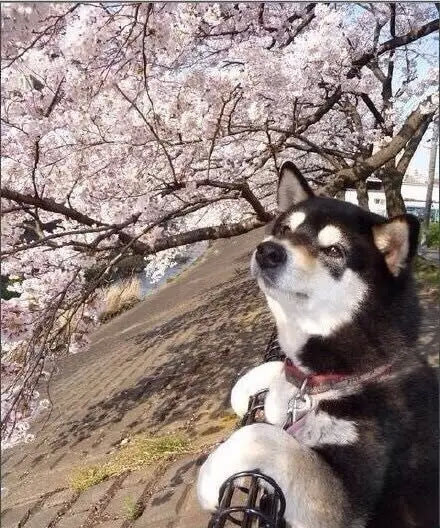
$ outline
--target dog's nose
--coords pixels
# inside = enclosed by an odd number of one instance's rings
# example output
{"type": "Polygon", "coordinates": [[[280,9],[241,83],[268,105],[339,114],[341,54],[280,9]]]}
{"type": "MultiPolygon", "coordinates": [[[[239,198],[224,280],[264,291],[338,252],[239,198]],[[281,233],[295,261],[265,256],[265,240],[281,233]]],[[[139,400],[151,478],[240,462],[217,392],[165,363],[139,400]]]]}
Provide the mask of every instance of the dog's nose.
{"type": "Polygon", "coordinates": [[[279,244],[273,242],[267,241],[269,242],[264,242],[258,245],[257,248],[255,257],[258,263],[261,268],[274,268],[280,265],[286,261],[287,255],[284,247],[279,244]]]}

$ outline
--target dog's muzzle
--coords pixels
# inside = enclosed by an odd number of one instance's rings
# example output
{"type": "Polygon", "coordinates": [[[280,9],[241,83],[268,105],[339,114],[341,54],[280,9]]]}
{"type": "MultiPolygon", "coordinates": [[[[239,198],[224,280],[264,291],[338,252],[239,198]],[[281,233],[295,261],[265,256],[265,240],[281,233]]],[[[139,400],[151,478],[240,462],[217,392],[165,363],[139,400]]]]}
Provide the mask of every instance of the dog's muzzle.
{"type": "Polygon", "coordinates": [[[255,255],[255,258],[259,266],[263,270],[273,270],[279,267],[285,263],[287,259],[287,254],[285,248],[279,244],[274,242],[268,241],[260,244],[257,247],[255,255]]]}

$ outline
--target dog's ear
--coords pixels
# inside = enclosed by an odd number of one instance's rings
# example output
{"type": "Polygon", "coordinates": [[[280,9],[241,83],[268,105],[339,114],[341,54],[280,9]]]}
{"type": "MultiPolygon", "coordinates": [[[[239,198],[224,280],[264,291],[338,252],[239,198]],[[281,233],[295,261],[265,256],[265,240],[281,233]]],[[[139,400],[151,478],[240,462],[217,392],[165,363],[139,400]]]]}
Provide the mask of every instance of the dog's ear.
{"type": "Polygon", "coordinates": [[[279,211],[284,212],[291,208],[295,204],[305,200],[314,196],[314,194],[308,183],[294,163],[287,161],[281,165],[277,196],[278,207],[279,211]]]}
{"type": "Polygon", "coordinates": [[[419,221],[415,216],[408,214],[404,214],[390,219],[382,223],[373,226],[373,235],[374,241],[377,247],[383,254],[388,268],[393,275],[397,277],[402,269],[406,267],[415,255],[417,250],[420,227],[419,221]]]}

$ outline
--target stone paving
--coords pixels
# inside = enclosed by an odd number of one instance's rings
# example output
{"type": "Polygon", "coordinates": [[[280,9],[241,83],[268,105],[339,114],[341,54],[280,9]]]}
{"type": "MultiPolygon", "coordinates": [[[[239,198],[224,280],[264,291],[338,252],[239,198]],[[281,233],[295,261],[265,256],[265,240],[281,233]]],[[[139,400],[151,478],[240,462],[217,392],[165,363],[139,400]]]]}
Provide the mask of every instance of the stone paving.
{"type": "Polygon", "coordinates": [[[91,527],[108,528],[206,528],[210,517],[198,508],[194,485],[198,467],[201,459],[193,456],[189,456],[170,464],[167,468],[136,471],[112,480],[105,481],[79,494],[67,489],[53,491],[36,500],[16,505],[3,511],[1,522],[2,528],[15,528],[23,526],[27,528],[42,528],[46,527],[69,528],[91,527]],[[138,514],[134,519],[133,510],[138,514]]]}
{"type": "Polygon", "coordinates": [[[144,470],[99,484],[79,495],[69,491],[68,478],[74,468],[98,462],[108,454],[117,450],[122,440],[136,433],[160,434],[181,431],[207,445],[217,442],[226,434],[223,419],[229,411],[229,393],[236,379],[251,366],[259,363],[272,326],[263,298],[248,273],[250,253],[263,235],[257,231],[235,239],[218,241],[199,264],[131,310],[99,329],[94,336],[90,350],[65,359],[50,385],[50,397],[54,404],[49,416],[42,416],[34,428],[35,442],[5,452],[2,461],[2,528],[23,527],[77,528],[84,527],[120,528],[151,526],[175,528],[206,526],[208,517],[197,508],[193,486],[197,455],[185,460],[188,469],[183,469],[178,460],[168,468],[162,467],[163,475],[144,470]],[[125,501],[145,510],[138,520],[131,520],[125,501]]]}
{"type": "MultiPolygon", "coordinates": [[[[70,491],[67,480],[74,468],[99,461],[118,449],[122,440],[136,433],[158,434],[180,431],[210,447],[228,434],[222,420],[228,414],[230,389],[237,378],[250,367],[260,363],[272,324],[263,299],[248,273],[249,254],[263,235],[259,230],[240,237],[217,242],[201,263],[130,311],[99,329],[94,336],[90,350],[64,360],[50,387],[50,396],[55,404],[49,416],[42,416],[35,428],[36,440],[30,444],[6,451],[2,459],[2,528],[206,528],[210,517],[198,508],[194,483],[203,455],[195,454],[109,479],[81,493],[70,491]]],[[[438,326],[439,306],[425,295],[422,299],[425,309],[420,346],[434,364],[438,363],[439,330],[438,326]]]]}

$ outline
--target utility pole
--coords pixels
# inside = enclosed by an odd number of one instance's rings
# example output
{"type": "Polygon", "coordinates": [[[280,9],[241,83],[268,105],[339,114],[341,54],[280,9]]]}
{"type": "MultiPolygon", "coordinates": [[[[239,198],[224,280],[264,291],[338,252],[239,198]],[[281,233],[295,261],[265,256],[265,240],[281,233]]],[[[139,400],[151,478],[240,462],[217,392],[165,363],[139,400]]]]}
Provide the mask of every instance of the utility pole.
{"type": "Polygon", "coordinates": [[[431,210],[433,189],[434,185],[435,171],[436,162],[439,136],[439,121],[438,119],[433,122],[433,130],[431,140],[430,153],[428,171],[428,183],[427,188],[426,199],[424,225],[426,231],[428,230],[430,221],[431,210]]]}

